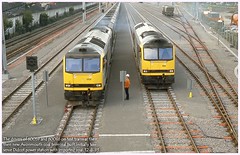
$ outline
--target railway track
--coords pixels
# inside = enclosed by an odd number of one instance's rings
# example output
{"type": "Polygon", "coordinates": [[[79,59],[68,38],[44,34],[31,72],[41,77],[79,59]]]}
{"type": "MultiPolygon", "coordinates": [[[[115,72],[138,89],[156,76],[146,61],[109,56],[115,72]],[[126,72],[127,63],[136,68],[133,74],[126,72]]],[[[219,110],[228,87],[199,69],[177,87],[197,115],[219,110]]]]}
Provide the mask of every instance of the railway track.
{"type": "Polygon", "coordinates": [[[98,106],[90,107],[84,107],[78,106],[74,107],[71,103],[68,103],[65,109],[65,113],[62,119],[55,135],[55,141],[53,146],[54,148],[54,152],[65,153],[95,153],[100,151],[99,147],[97,147],[96,142],[97,137],[96,132],[97,126],[100,124],[95,122],[99,122],[98,112],[103,106],[104,100],[102,100],[98,106]]]}
{"type": "Polygon", "coordinates": [[[20,153],[57,153],[55,152],[64,153],[96,153],[100,151],[100,150],[96,143],[97,137],[97,133],[98,131],[100,118],[102,114],[104,100],[102,100],[98,106],[92,107],[87,107],[89,108],[78,106],[72,106],[70,102],[66,103],[65,112],[59,126],[56,131],[55,135],[36,137],[24,137],[22,138],[4,137],[3,148],[3,153],[13,153],[11,152],[20,153]],[[14,148],[11,146],[18,146],[18,148],[14,148]]]}
{"type": "MultiPolygon", "coordinates": [[[[30,75],[28,78],[17,87],[9,94],[8,95],[3,97],[2,104],[2,116],[3,114],[2,123],[3,128],[9,120],[30,98],[32,94],[31,90],[32,90],[31,79],[30,75]]],[[[65,53],[63,52],[65,48],[77,38],[97,21],[97,18],[95,18],[92,23],[83,27],[70,41],[53,55],[44,63],[40,66],[39,66],[38,70],[34,73],[37,80],[36,81],[35,86],[36,86],[35,90],[38,91],[41,87],[43,83],[42,79],[42,75],[43,71],[48,70],[50,78],[51,78],[51,76],[57,69],[62,63],[62,58],[65,53]]]]}
{"type": "MultiPolygon", "coordinates": [[[[95,106],[91,106],[81,102],[84,101],[69,101],[66,105],[65,109],[65,113],[56,132],[54,137],[55,141],[51,148],[51,152],[68,153],[96,153],[100,152],[100,148],[97,145],[97,140],[99,136],[98,131],[104,103],[108,89],[108,81],[105,86],[104,92],[101,100],[95,102],[99,102],[95,106]]],[[[115,41],[112,46],[115,47],[115,41]]],[[[111,64],[108,68],[111,69],[111,64]]],[[[116,8],[114,5],[113,10],[116,8]]],[[[110,76],[108,73],[108,79],[110,76]]],[[[112,10],[108,11],[111,12],[112,10]]]]}
{"type": "Polygon", "coordinates": [[[198,43],[194,42],[189,35],[188,35],[191,41],[190,43],[194,49],[195,52],[200,63],[203,68],[206,79],[209,82],[206,84],[204,79],[202,82],[205,86],[206,85],[210,85],[210,93],[213,97],[212,101],[221,115],[223,120],[227,125],[229,132],[233,139],[233,140],[237,146],[238,145],[237,124],[237,121],[232,121],[229,115],[230,114],[234,114],[234,116],[238,116],[237,110],[234,109],[238,106],[237,97],[237,92],[236,92],[227,78],[220,69],[208,50],[207,48],[202,42],[186,18],[185,19],[183,15],[180,11],[181,15],[181,18],[183,25],[185,29],[188,34],[195,34],[199,41],[198,43]],[[221,89],[225,86],[222,85],[227,83],[229,90],[227,94],[228,95],[232,93],[233,95],[229,95],[227,99],[225,95],[227,91],[221,89]],[[210,75],[213,77],[220,77],[222,78],[218,80],[222,82],[222,84],[218,83],[216,83],[217,80],[213,81],[209,75],[210,73],[214,73],[210,75]],[[184,23],[188,23],[188,29],[187,27],[184,23]],[[233,122],[236,123],[236,127],[235,128],[233,122]],[[236,107],[232,106],[232,104],[236,106],[236,107]],[[199,45],[200,42],[200,47],[199,45]]]}
{"type": "Polygon", "coordinates": [[[190,130],[188,126],[189,122],[185,121],[184,117],[187,116],[181,112],[178,105],[175,100],[176,97],[173,92],[172,88],[168,88],[167,90],[150,90],[145,88],[144,96],[144,100],[146,108],[148,109],[147,113],[151,121],[151,125],[154,126],[154,132],[153,136],[155,140],[155,148],[160,150],[161,153],[198,153],[209,152],[212,150],[207,146],[198,146],[195,141],[193,137],[199,137],[199,133],[198,132],[196,136],[196,130],[190,130]]]}
{"type": "MultiPolygon", "coordinates": [[[[152,136],[154,140],[154,145],[156,152],[165,153],[192,153],[207,152],[211,152],[211,149],[206,146],[197,146],[195,141],[194,141],[193,137],[196,136],[195,133],[190,133],[197,130],[190,131],[186,122],[183,117],[185,116],[181,113],[175,100],[176,97],[173,93],[172,87],[167,90],[151,90],[146,87],[142,86],[143,90],[145,90],[143,95],[144,99],[145,106],[147,111],[148,118],[153,129],[153,133],[152,136]]],[[[134,18],[132,18],[135,24],[137,23],[134,18]]],[[[131,14],[128,15],[132,16],[131,14]]]]}
{"type": "MultiPolygon", "coordinates": [[[[238,97],[236,92],[230,83],[227,79],[222,72],[220,74],[219,68],[213,57],[209,54],[205,53],[204,57],[209,56],[206,61],[205,57],[204,62],[201,57],[194,59],[193,53],[189,54],[189,52],[185,52],[184,48],[180,47],[176,41],[174,41],[168,37],[178,48],[183,54],[178,53],[177,60],[182,63],[184,67],[188,70],[200,86],[201,88],[210,100],[212,104],[215,108],[219,115],[220,120],[222,125],[227,128],[227,132],[230,136],[222,136],[227,139],[231,139],[233,143],[237,146],[238,142],[237,128],[238,124],[237,118],[238,114],[237,107],[237,99],[238,97]],[[212,62],[206,66],[205,65],[210,59],[212,62]],[[203,63],[202,64],[198,61],[203,61],[203,63]],[[214,64],[215,68],[211,65],[214,64]],[[184,54],[185,58],[182,58],[184,54]]],[[[187,26],[185,34],[187,36],[184,36],[189,43],[190,44],[194,44],[191,42],[195,42],[195,48],[202,49],[206,46],[203,46],[201,40],[197,37],[199,36],[195,36],[194,37],[195,33],[189,33],[187,30],[189,30],[191,26],[187,21],[182,21],[182,24],[187,26]],[[194,39],[188,39],[192,37],[194,39]]],[[[168,27],[173,30],[173,29],[170,24],[166,24],[162,20],[155,16],[144,8],[140,8],[143,10],[156,19],[163,23],[168,27]]],[[[142,17],[143,20],[151,23],[157,27],[154,22],[149,21],[142,17]]],[[[166,36],[167,36],[160,28],[159,30],[166,36]]],[[[176,33],[181,34],[175,30],[174,30],[176,33]]]]}
{"type": "MultiPolygon", "coordinates": [[[[17,39],[13,39],[8,41],[6,41],[7,58],[8,62],[12,60],[17,56],[17,57],[24,54],[35,46],[41,43],[43,39],[50,38],[60,31],[62,31],[67,28],[70,27],[81,20],[82,20],[82,14],[80,13],[77,14],[76,14],[71,17],[62,20],[42,28],[38,30],[36,30],[31,33],[26,34],[21,37],[17,37],[17,39]],[[81,19],[79,18],[80,16],[81,18],[81,19]]],[[[89,10],[88,10],[87,14],[89,15],[95,12],[98,8],[97,9],[96,7],[89,10]]]]}
{"type": "Polygon", "coordinates": [[[229,94],[233,94],[230,96],[233,101],[234,99],[234,103],[237,106],[238,93],[237,92],[234,88],[229,80],[223,72],[208,49],[203,42],[199,37],[196,32],[185,17],[184,17],[182,12],[179,12],[182,14],[178,17],[180,17],[183,26],[188,35],[191,44],[196,54],[200,64],[201,64],[201,66],[206,68],[209,74],[211,74],[212,77],[220,77],[224,80],[222,85],[227,83],[228,87],[225,89],[228,89],[229,94]],[[197,41],[191,39],[192,37],[190,36],[195,36],[196,39],[197,37],[197,41]],[[188,24],[185,24],[186,23],[188,24]]]}

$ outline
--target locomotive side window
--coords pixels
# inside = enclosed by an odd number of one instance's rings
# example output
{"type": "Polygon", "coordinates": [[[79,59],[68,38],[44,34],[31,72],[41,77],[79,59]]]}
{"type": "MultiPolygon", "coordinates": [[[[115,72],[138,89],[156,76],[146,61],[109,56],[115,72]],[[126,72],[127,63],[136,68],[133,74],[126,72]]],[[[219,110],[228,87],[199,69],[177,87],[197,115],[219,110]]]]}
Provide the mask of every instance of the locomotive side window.
{"type": "Polygon", "coordinates": [[[173,58],[172,48],[159,48],[159,59],[162,60],[172,60],[173,58]]]}
{"type": "Polygon", "coordinates": [[[82,59],[68,58],[66,58],[66,72],[81,72],[82,70],[82,59]]]}
{"type": "Polygon", "coordinates": [[[147,60],[157,60],[158,58],[158,49],[156,48],[144,48],[144,59],[147,60]]]}

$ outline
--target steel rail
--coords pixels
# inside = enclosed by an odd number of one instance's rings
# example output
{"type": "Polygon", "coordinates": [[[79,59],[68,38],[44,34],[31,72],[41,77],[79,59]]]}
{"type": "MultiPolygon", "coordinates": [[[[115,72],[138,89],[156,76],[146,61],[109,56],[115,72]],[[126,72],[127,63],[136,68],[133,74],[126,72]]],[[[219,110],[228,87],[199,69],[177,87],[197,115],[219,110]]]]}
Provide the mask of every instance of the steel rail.
{"type": "Polygon", "coordinates": [[[190,140],[193,147],[194,152],[199,153],[201,152],[199,151],[195,142],[193,139],[193,138],[187,125],[185,122],[183,117],[177,105],[177,104],[170,91],[170,89],[167,90],[168,94],[169,98],[170,98],[171,102],[175,109],[178,116],[179,119],[180,117],[180,122],[182,122],[181,124],[185,130],[188,136],[188,137],[190,140]]]}
{"type": "Polygon", "coordinates": [[[87,144],[90,144],[88,145],[87,145],[85,149],[85,153],[89,153],[91,146],[91,141],[94,135],[93,134],[94,127],[97,115],[98,106],[95,106],[94,109],[93,116],[92,120],[90,124],[90,128],[87,134],[87,138],[86,136],[87,140],[87,144]]]}
{"type": "Polygon", "coordinates": [[[148,97],[148,101],[150,104],[150,106],[152,110],[152,115],[154,118],[154,123],[157,125],[155,125],[157,129],[157,135],[160,141],[160,144],[158,144],[162,147],[160,147],[161,153],[167,153],[167,150],[163,135],[162,131],[160,127],[160,123],[157,117],[157,112],[156,114],[155,106],[153,102],[152,97],[150,93],[150,92],[146,86],[145,89],[148,97]]]}
{"type": "MultiPolygon", "coordinates": [[[[160,126],[160,121],[159,121],[155,106],[152,98],[150,90],[146,87],[145,86],[145,90],[148,98],[148,102],[152,111],[152,115],[154,119],[154,121],[153,121],[157,130],[157,136],[160,141],[160,149],[161,153],[169,153],[168,149],[167,151],[167,146],[165,143],[165,139],[163,135],[163,132],[160,126]]],[[[169,87],[166,91],[168,95],[168,97],[175,110],[175,114],[176,113],[180,123],[184,130],[187,136],[190,141],[192,148],[193,151],[197,153],[201,153],[200,152],[197,146],[195,141],[194,140],[188,127],[176,103],[176,102],[171,93],[170,89],[169,87]]]]}

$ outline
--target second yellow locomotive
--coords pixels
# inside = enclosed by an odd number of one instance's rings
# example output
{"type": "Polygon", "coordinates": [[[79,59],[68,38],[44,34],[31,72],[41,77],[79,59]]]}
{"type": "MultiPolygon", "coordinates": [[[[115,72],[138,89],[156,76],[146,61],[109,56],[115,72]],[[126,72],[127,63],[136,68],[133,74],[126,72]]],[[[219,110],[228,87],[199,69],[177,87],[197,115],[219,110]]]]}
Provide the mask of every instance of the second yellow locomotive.
{"type": "Polygon", "coordinates": [[[141,75],[143,83],[147,85],[157,86],[155,87],[160,88],[161,88],[170,84],[174,83],[175,67],[175,46],[171,43],[155,28],[149,23],[139,23],[134,26],[132,33],[135,55],[139,71],[141,75]]]}

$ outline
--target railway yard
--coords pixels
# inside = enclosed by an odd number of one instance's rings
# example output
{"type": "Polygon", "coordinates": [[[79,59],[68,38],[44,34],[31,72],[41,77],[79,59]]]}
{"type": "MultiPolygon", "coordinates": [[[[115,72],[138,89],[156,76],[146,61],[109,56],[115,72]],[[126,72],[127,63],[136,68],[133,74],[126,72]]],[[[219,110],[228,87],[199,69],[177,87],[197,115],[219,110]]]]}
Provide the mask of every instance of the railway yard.
{"type": "MultiPolygon", "coordinates": [[[[179,4],[174,6],[174,14],[170,16],[162,14],[163,5],[171,5],[171,3],[150,3],[111,3],[104,12],[99,12],[98,8],[91,8],[87,10],[86,22],[82,22],[82,16],[77,14],[40,29],[35,30],[30,33],[6,41],[7,55],[7,68],[11,79],[3,79],[2,84],[2,153],[138,153],[238,153],[238,75],[237,71],[238,61],[238,49],[234,48],[227,40],[210,29],[208,25],[194,19],[192,14],[185,5],[179,4]],[[68,101],[64,96],[67,91],[64,74],[72,74],[66,70],[63,61],[64,56],[87,36],[94,26],[105,17],[110,18],[113,32],[111,44],[111,60],[104,57],[102,61],[107,67],[106,79],[104,90],[101,98],[97,101],[97,105],[84,105],[85,101],[68,101]],[[165,89],[153,89],[144,84],[141,76],[145,73],[140,71],[138,58],[138,46],[134,46],[134,26],[140,23],[149,23],[169,41],[174,46],[175,54],[174,78],[174,82],[165,89]],[[35,108],[32,104],[32,89],[31,72],[26,69],[26,56],[38,56],[38,68],[35,72],[35,108]],[[129,89],[130,99],[124,101],[122,86],[120,79],[120,71],[126,71],[130,76],[131,85],[129,89]],[[50,75],[46,90],[46,84],[43,80],[43,73],[46,69],[50,75]],[[35,110],[37,123],[33,124],[33,109],[35,110]]],[[[90,87],[86,92],[89,101],[90,87]]],[[[152,60],[151,65],[157,63],[152,60]]],[[[164,61],[166,66],[168,61],[164,61]]]]}

